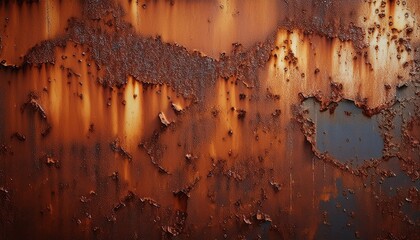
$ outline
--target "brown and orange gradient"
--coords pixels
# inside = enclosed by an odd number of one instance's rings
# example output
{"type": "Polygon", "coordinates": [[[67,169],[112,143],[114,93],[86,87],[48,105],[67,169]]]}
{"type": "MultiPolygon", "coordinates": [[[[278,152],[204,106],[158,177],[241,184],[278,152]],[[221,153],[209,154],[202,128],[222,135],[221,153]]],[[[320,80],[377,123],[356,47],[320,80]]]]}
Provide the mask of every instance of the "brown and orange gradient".
{"type": "Polygon", "coordinates": [[[237,239],[402,238],[419,238],[419,133],[420,105],[419,60],[420,42],[418,17],[420,6],[416,1],[246,1],[140,1],[112,0],[90,1],[46,1],[1,1],[0,61],[0,225],[4,239],[24,239],[35,235],[42,239],[58,238],[73,239],[140,239],[173,238],[237,239]],[[316,140],[318,119],[311,119],[301,103],[311,96],[320,102],[321,110],[329,110],[334,121],[334,106],[342,100],[351,100],[366,116],[363,121],[378,121],[384,147],[380,159],[366,159],[359,165],[337,159],[317,149],[316,140]]]}

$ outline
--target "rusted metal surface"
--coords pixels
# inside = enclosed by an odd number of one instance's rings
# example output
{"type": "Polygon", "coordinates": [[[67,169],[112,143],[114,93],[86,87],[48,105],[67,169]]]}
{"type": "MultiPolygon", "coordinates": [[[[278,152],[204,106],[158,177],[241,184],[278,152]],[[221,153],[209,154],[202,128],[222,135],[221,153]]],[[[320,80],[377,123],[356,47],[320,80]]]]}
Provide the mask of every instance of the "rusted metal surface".
{"type": "Polygon", "coordinates": [[[0,236],[5,239],[50,238],[81,239],[153,239],[157,238],[258,239],[420,239],[420,211],[419,190],[420,156],[420,28],[419,23],[420,5],[416,0],[404,1],[285,0],[273,1],[168,1],[85,0],[81,1],[0,1],[0,8],[0,236]]]}

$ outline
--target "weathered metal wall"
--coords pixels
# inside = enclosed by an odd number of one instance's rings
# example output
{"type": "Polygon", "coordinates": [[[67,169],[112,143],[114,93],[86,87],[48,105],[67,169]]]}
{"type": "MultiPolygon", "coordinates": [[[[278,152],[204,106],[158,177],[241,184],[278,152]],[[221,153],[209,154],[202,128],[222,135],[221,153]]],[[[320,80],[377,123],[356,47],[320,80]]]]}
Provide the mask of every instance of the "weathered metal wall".
{"type": "Polygon", "coordinates": [[[275,1],[205,0],[144,0],[3,1],[0,6],[0,239],[154,239],[158,238],[193,239],[420,239],[420,211],[419,188],[420,156],[420,3],[415,0],[353,0],[281,0],[275,1]]]}

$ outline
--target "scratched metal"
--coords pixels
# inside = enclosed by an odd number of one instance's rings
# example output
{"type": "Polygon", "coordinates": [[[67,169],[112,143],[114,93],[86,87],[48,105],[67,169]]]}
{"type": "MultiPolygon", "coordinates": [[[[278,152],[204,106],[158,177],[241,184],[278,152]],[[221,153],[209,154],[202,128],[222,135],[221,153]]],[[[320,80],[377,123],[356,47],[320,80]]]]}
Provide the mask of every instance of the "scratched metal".
{"type": "Polygon", "coordinates": [[[419,23],[420,5],[417,0],[279,0],[275,1],[229,0],[160,0],[90,0],[52,1],[2,0],[0,7],[0,239],[341,239],[420,239],[420,27],[419,23]]]}

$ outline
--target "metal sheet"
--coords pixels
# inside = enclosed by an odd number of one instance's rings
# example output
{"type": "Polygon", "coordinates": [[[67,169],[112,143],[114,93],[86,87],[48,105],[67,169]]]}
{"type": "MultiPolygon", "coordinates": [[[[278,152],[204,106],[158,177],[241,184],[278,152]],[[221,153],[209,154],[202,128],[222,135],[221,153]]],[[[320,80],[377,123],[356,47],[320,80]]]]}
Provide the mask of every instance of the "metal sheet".
{"type": "Polygon", "coordinates": [[[420,209],[419,193],[420,149],[420,27],[418,21],[420,5],[417,1],[280,0],[276,1],[190,1],[186,0],[152,1],[101,0],[97,1],[6,1],[0,1],[0,230],[3,239],[56,239],[154,239],[158,238],[251,239],[419,239],[420,209]]]}

